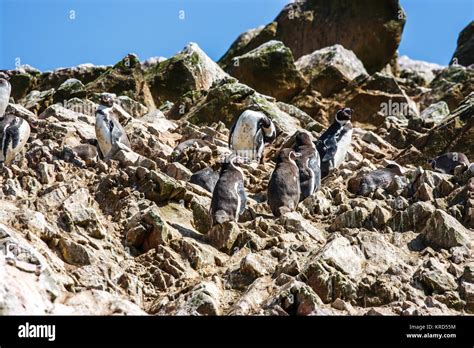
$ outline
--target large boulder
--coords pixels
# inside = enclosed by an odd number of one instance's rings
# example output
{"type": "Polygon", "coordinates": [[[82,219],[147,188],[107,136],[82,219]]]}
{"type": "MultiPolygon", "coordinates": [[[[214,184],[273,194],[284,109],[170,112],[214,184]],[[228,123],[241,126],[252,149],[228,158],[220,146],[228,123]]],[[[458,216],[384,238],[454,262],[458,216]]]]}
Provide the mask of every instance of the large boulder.
{"type": "Polygon", "coordinates": [[[412,59],[405,55],[398,58],[398,62],[400,69],[400,77],[410,80],[414,81],[417,85],[425,86],[429,85],[436,75],[436,71],[443,69],[443,66],[436,64],[412,59]]]}
{"type": "Polygon", "coordinates": [[[425,134],[416,139],[413,145],[424,154],[426,158],[433,158],[449,151],[456,151],[464,153],[471,161],[474,157],[474,91],[460,104],[460,106],[456,109],[438,125],[425,134]]]}
{"type": "Polygon", "coordinates": [[[272,40],[241,56],[233,58],[227,70],[230,74],[251,87],[264,94],[272,96],[279,100],[287,101],[303,88],[306,83],[295,65],[291,50],[279,41],[272,40]]]}
{"type": "Polygon", "coordinates": [[[464,66],[468,66],[474,64],[474,21],[471,21],[460,33],[457,42],[457,47],[452,59],[453,64],[459,64],[464,66]]]}
{"type": "Polygon", "coordinates": [[[426,107],[436,102],[443,101],[447,103],[450,110],[455,109],[465,97],[469,95],[474,89],[474,69],[468,68],[458,65],[452,65],[440,71],[429,85],[430,90],[423,94],[420,99],[420,104],[426,107]]]}
{"type": "Polygon", "coordinates": [[[146,73],[146,79],[150,87],[155,102],[158,107],[166,101],[176,102],[184,93],[195,91],[207,90],[211,87],[213,83],[228,76],[221,68],[204,53],[196,43],[189,43],[181,52],[149,69],[146,73]]]}
{"type": "Polygon", "coordinates": [[[274,21],[258,32],[254,32],[243,40],[236,40],[221,60],[221,64],[228,65],[232,57],[230,53],[241,55],[272,39],[280,40],[291,49],[296,58],[328,46],[339,44],[352,51],[361,59],[370,74],[386,66],[394,56],[398,47],[405,22],[405,15],[397,0],[380,1],[372,0],[353,1],[349,0],[306,0],[288,4],[280,13],[274,21]]]}
{"type": "Polygon", "coordinates": [[[141,103],[150,108],[154,109],[155,105],[147,84],[145,80],[145,76],[139,59],[134,54],[129,54],[119,62],[99,76],[98,78],[86,85],[86,89],[89,94],[107,92],[130,97],[132,99],[141,103]]]}
{"type": "Polygon", "coordinates": [[[447,249],[458,246],[470,245],[470,236],[471,232],[467,229],[459,222],[455,218],[443,211],[438,209],[427,222],[426,226],[422,232],[426,244],[434,247],[447,249]]]}
{"type": "Polygon", "coordinates": [[[338,44],[336,45],[317,50],[310,54],[303,56],[297,60],[296,64],[310,84],[311,88],[319,92],[323,97],[327,97],[339,91],[355,78],[361,75],[368,75],[362,63],[352,51],[346,49],[342,46],[338,44]]]}

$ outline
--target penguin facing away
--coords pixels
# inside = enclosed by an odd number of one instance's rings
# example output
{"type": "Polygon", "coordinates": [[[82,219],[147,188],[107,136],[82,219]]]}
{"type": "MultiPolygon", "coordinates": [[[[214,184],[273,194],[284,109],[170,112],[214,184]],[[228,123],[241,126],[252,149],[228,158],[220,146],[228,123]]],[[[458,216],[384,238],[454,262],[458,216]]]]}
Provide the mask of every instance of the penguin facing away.
{"type": "Polygon", "coordinates": [[[453,174],[454,170],[457,166],[462,165],[469,167],[470,163],[469,160],[465,154],[458,152],[449,152],[427,161],[435,171],[446,174],[453,174]]]}
{"type": "Polygon", "coordinates": [[[261,112],[250,110],[245,110],[239,117],[234,125],[230,128],[229,142],[229,146],[234,152],[238,156],[252,160],[261,161],[265,143],[270,143],[276,138],[276,130],[273,121],[267,116],[261,112]]]}
{"type": "Polygon", "coordinates": [[[351,122],[353,110],[349,108],[340,109],[336,114],[335,119],[331,126],[322,134],[317,142],[316,146],[321,158],[321,172],[323,178],[328,175],[330,171],[339,167],[345,159],[347,153],[351,145],[353,128],[351,122]]]}
{"type": "Polygon", "coordinates": [[[31,129],[27,121],[14,115],[5,115],[5,111],[8,105],[11,91],[11,84],[5,79],[1,78],[0,81],[0,163],[6,164],[10,164],[25,145],[29,138],[31,129]]]}
{"type": "Polygon", "coordinates": [[[240,157],[231,154],[222,165],[219,178],[214,188],[210,209],[210,214],[212,221],[212,225],[221,224],[228,221],[237,221],[239,216],[244,212],[247,199],[244,188],[244,177],[242,169],[238,167],[236,162],[240,157]]]}
{"type": "Polygon", "coordinates": [[[191,175],[189,182],[196,185],[200,186],[210,192],[213,193],[213,191],[219,178],[219,173],[215,172],[212,168],[208,167],[195,172],[192,176],[191,175]]]}
{"type": "Polygon", "coordinates": [[[277,158],[275,168],[273,172],[268,185],[267,200],[274,217],[278,217],[287,212],[294,211],[299,203],[300,195],[299,168],[294,160],[302,155],[289,148],[285,148],[280,151],[277,158]]]}
{"type": "Polygon", "coordinates": [[[105,158],[110,155],[111,150],[116,143],[120,143],[130,148],[132,147],[124,129],[120,123],[112,113],[113,99],[108,95],[101,96],[101,103],[96,111],[96,119],[95,128],[97,140],[102,154],[105,158]]]}
{"type": "Polygon", "coordinates": [[[303,131],[298,131],[295,138],[294,150],[302,155],[295,160],[299,170],[300,190],[300,202],[312,194],[319,189],[321,182],[320,157],[318,152],[309,134],[303,131]]]}

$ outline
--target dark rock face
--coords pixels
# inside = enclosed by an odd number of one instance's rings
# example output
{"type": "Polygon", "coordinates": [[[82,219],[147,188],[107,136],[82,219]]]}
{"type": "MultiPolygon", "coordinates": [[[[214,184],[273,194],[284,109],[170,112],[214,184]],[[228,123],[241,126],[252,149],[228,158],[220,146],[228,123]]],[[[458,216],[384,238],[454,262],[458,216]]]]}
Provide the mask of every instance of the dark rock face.
{"type": "MultiPolygon", "coordinates": [[[[353,1],[347,0],[307,0],[287,5],[277,17],[274,22],[265,28],[245,45],[243,39],[237,42],[228,50],[240,55],[255,48],[255,42],[262,43],[262,38],[264,33],[272,39],[280,40],[291,49],[295,57],[298,58],[315,50],[336,44],[340,44],[352,51],[361,59],[370,74],[386,66],[394,56],[400,42],[402,32],[405,22],[405,15],[397,0],[382,1],[372,0],[353,1]]],[[[227,65],[231,59],[227,53],[221,60],[222,64],[227,65]]]]}
{"type": "Polygon", "coordinates": [[[234,57],[227,70],[230,74],[235,77],[241,82],[246,84],[264,94],[272,96],[279,100],[286,101],[290,99],[298,92],[302,90],[306,83],[303,77],[296,67],[291,50],[282,43],[278,41],[270,41],[241,56],[234,57]]]}
{"type": "Polygon", "coordinates": [[[457,42],[457,46],[456,50],[453,55],[451,63],[456,63],[467,67],[468,66],[474,64],[474,21],[471,21],[460,33],[457,42]]]}

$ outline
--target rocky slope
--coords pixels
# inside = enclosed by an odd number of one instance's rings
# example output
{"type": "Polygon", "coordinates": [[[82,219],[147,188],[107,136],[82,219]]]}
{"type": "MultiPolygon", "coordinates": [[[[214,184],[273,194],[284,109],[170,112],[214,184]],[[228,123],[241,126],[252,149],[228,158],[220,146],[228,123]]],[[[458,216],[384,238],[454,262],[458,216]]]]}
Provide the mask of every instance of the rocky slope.
{"type": "Polygon", "coordinates": [[[7,72],[14,92],[7,111],[28,120],[33,132],[23,154],[10,166],[2,169],[0,180],[0,314],[302,315],[386,314],[395,315],[473,314],[474,310],[474,170],[458,167],[453,175],[433,172],[425,161],[447,151],[461,151],[474,160],[474,69],[458,65],[444,67],[394,56],[405,20],[396,16],[400,8],[397,1],[356,3],[349,25],[383,38],[380,49],[366,50],[372,44],[362,32],[335,29],[351,10],[342,6],[345,1],[330,1],[334,8],[323,12],[322,1],[307,1],[287,6],[271,25],[243,34],[222,59],[220,68],[194,42],[170,59],[151,59],[142,64],[134,54],[109,67],[81,66],[42,73],[29,67],[7,72]],[[299,127],[311,131],[316,138],[332,121],[335,111],[344,105],[355,109],[353,145],[343,165],[324,179],[320,190],[300,203],[296,211],[274,219],[266,203],[266,189],[277,151],[291,142],[291,136],[299,127]],[[241,112],[249,108],[263,111],[275,121],[279,136],[266,150],[264,164],[243,164],[248,202],[240,221],[211,228],[208,213],[212,193],[188,182],[192,173],[207,167],[219,170],[219,162],[226,153],[229,128],[241,112]],[[104,92],[116,93],[115,107],[132,143],[133,152],[118,148],[112,160],[84,160],[72,154],[80,143],[95,145],[94,116],[99,94],[104,92]],[[403,166],[405,172],[386,189],[379,189],[367,196],[353,195],[348,189],[349,180],[393,161],[403,166]],[[368,27],[356,25],[368,15],[360,9],[370,5],[378,20],[368,27]],[[327,36],[316,24],[324,18],[334,36],[327,36]],[[287,23],[291,9],[298,23],[287,23]],[[302,40],[313,33],[313,41],[302,40]]]}

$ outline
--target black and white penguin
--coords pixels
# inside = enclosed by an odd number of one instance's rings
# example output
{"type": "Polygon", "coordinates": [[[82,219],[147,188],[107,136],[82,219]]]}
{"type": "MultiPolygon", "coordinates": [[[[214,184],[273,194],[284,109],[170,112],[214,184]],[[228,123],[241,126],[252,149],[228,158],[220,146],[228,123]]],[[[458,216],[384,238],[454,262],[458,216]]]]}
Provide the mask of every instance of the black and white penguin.
{"type": "Polygon", "coordinates": [[[212,225],[221,224],[228,221],[237,221],[239,216],[244,212],[247,199],[244,187],[244,175],[242,170],[236,162],[240,157],[233,155],[227,157],[226,161],[222,165],[219,178],[214,188],[210,209],[210,214],[212,221],[212,225]]]}
{"type": "Polygon", "coordinates": [[[321,181],[320,156],[309,134],[303,131],[298,131],[295,138],[294,150],[302,156],[297,157],[295,161],[299,169],[300,191],[300,202],[320,188],[321,181]]]}
{"type": "Polygon", "coordinates": [[[2,117],[5,113],[7,107],[9,103],[9,99],[11,94],[11,86],[8,80],[4,79],[5,78],[0,78],[0,117],[2,117]]]}
{"type": "Polygon", "coordinates": [[[213,193],[215,187],[217,182],[219,179],[219,173],[218,173],[211,168],[207,167],[196,172],[191,176],[189,182],[196,185],[200,186],[210,192],[213,193]]]}
{"type": "Polygon", "coordinates": [[[458,152],[449,152],[427,161],[435,171],[446,174],[454,174],[454,170],[457,166],[462,165],[469,167],[470,163],[469,160],[465,154],[458,152]]]}
{"type": "Polygon", "coordinates": [[[113,97],[109,94],[105,94],[101,96],[100,104],[96,111],[96,119],[95,128],[97,140],[102,154],[104,158],[109,155],[115,143],[120,143],[130,148],[132,147],[124,129],[120,123],[116,118],[112,111],[113,103],[113,97]]]}
{"type": "Polygon", "coordinates": [[[11,91],[11,85],[6,79],[0,79],[0,163],[9,165],[25,145],[30,135],[30,127],[27,121],[14,115],[5,115],[5,111],[8,105],[11,91]]]}
{"type": "Polygon", "coordinates": [[[365,173],[361,173],[349,179],[348,184],[348,188],[349,192],[359,195],[366,196],[380,188],[384,189],[388,188],[396,176],[403,176],[403,171],[401,167],[397,164],[390,164],[383,168],[378,169],[365,173]]]}
{"type": "Polygon", "coordinates": [[[349,108],[340,109],[336,114],[335,119],[331,126],[322,134],[317,142],[316,146],[321,158],[321,173],[322,177],[327,176],[330,171],[339,167],[344,160],[351,144],[353,128],[351,122],[353,110],[349,108]]]}
{"type": "Polygon", "coordinates": [[[229,147],[233,150],[235,154],[241,157],[252,160],[261,161],[265,143],[270,143],[276,138],[276,130],[273,121],[267,116],[261,112],[250,110],[245,110],[239,117],[234,125],[230,128],[229,143],[229,147]]]}
{"type": "Polygon", "coordinates": [[[280,151],[277,158],[275,168],[273,172],[268,185],[267,200],[272,212],[275,217],[279,217],[283,214],[290,211],[294,211],[299,203],[300,195],[299,168],[294,160],[302,155],[289,148],[285,148],[280,151]]]}

